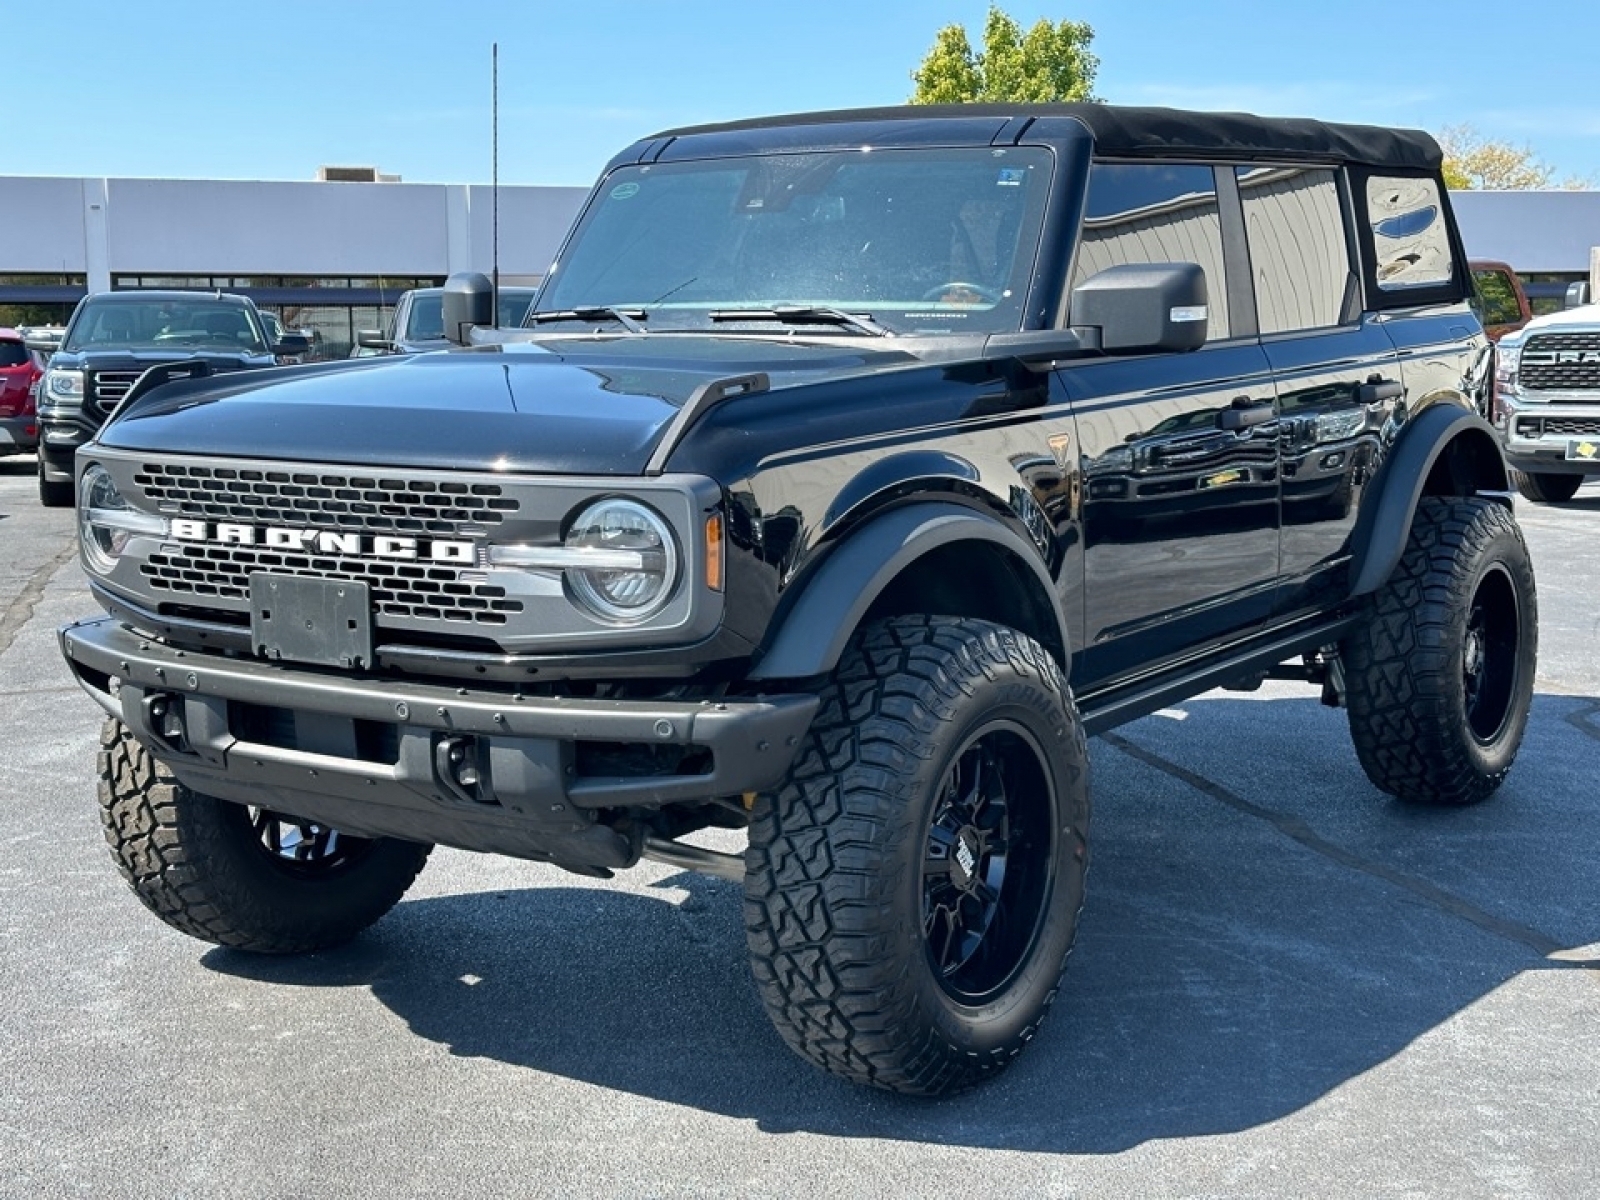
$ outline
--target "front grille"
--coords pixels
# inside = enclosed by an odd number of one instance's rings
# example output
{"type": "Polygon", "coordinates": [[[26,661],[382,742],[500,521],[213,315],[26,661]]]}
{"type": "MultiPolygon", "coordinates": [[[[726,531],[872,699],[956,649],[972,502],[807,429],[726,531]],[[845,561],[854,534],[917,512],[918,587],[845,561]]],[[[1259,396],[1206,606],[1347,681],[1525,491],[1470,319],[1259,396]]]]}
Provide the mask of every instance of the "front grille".
{"type": "Polygon", "coordinates": [[[88,390],[91,404],[102,416],[109,416],[122,401],[143,372],[139,370],[104,370],[91,373],[88,390]]]}
{"type": "MultiPolygon", "coordinates": [[[[493,482],[336,472],[313,468],[275,469],[143,462],[133,477],[147,508],[173,517],[265,527],[282,526],[384,535],[473,540],[520,511],[521,504],[493,482]]],[[[523,612],[523,602],[486,581],[474,567],[422,561],[392,561],[256,545],[168,543],[139,566],[153,594],[172,598],[162,608],[194,607],[235,613],[249,601],[249,575],[259,572],[357,580],[370,585],[376,622],[441,622],[459,626],[505,626],[508,616],[523,612]]]]}
{"type": "Polygon", "coordinates": [[[1538,334],[1530,338],[1522,351],[1519,373],[1520,384],[1527,389],[1545,391],[1573,391],[1600,390],[1600,331],[1538,334]]]}
{"type": "Polygon", "coordinates": [[[265,470],[147,463],[141,466],[134,480],[159,513],[195,518],[267,525],[297,524],[315,528],[456,538],[480,535],[520,509],[498,484],[396,478],[312,471],[265,470]]]}
{"type": "Polygon", "coordinates": [[[250,575],[255,572],[359,580],[370,585],[375,615],[426,621],[504,625],[508,615],[523,612],[523,602],[506,598],[505,588],[462,580],[462,571],[441,565],[375,561],[341,556],[306,555],[254,547],[207,545],[183,545],[162,548],[139,567],[152,590],[190,597],[214,597],[248,603],[250,575]]]}
{"type": "Polygon", "coordinates": [[[1526,438],[1537,438],[1543,436],[1574,437],[1600,437],[1600,417],[1569,418],[1519,417],[1517,421],[1517,435],[1526,438]]]}

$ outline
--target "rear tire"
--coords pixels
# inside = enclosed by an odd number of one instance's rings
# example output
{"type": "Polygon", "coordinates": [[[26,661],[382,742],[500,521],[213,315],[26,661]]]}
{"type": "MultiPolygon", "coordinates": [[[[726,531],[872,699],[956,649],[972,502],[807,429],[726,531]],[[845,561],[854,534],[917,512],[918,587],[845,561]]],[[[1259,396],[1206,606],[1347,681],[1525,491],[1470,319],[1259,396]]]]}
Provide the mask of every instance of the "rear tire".
{"type": "Polygon", "coordinates": [[[1375,786],[1405,801],[1443,806],[1478,803],[1494,792],[1510,769],[1526,728],[1536,670],[1537,618],[1533,570],[1520,530],[1507,508],[1483,498],[1423,498],[1400,564],[1373,600],[1368,620],[1342,643],[1350,728],[1361,765],[1375,786]]]}
{"type": "Polygon", "coordinates": [[[1572,499],[1584,481],[1584,476],[1580,474],[1528,473],[1513,471],[1514,484],[1524,497],[1536,503],[1562,503],[1572,499]]]}
{"type": "Polygon", "coordinates": [[[345,836],[324,826],[199,794],[181,783],[134,738],[120,721],[108,720],[102,731],[98,791],[105,836],[120,871],[141,901],[167,924],[194,937],[228,947],[267,954],[291,954],[323,950],[347,941],[391,910],[427,861],[431,845],[386,838],[364,839],[345,836]]]}
{"type": "Polygon", "coordinates": [[[823,703],[787,783],[757,800],[746,859],[745,918],[754,975],[769,1015],[788,1045],[815,1064],[846,1079],[902,1093],[945,1094],[963,1089],[1005,1067],[1033,1036],[1055,995],[1073,940],[1085,888],[1088,812],[1086,739],[1060,669],[1041,646],[1014,631],[982,621],[907,616],[869,626],[854,638],[823,696],[823,703]]]}

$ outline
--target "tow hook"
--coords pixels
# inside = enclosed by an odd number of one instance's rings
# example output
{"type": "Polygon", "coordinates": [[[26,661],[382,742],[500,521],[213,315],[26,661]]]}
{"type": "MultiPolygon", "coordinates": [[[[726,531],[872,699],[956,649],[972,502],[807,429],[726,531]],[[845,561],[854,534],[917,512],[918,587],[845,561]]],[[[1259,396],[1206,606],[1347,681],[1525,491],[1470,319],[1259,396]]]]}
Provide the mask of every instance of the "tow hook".
{"type": "Polygon", "coordinates": [[[192,748],[187,740],[182,697],[166,693],[153,693],[143,697],[142,704],[146,726],[155,737],[174,752],[185,754],[192,753],[192,748]]]}
{"type": "Polygon", "coordinates": [[[485,749],[476,737],[459,735],[439,738],[434,747],[434,769],[439,783],[457,799],[468,804],[498,804],[488,781],[489,775],[484,761],[485,749]]]}

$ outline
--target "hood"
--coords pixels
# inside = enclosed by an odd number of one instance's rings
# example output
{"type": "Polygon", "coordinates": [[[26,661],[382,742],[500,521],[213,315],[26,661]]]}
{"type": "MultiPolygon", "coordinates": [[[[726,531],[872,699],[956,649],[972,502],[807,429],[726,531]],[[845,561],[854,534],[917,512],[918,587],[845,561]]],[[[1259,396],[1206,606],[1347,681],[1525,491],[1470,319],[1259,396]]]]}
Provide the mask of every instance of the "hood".
{"type": "Polygon", "coordinates": [[[830,379],[912,365],[916,361],[902,351],[850,344],[675,336],[669,338],[569,339],[445,351],[408,357],[379,357],[174,383],[155,390],[118,413],[99,435],[100,444],[119,449],[341,464],[560,474],[640,474],[670,420],[698,387],[714,379],[765,371],[774,390],[825,375],[830,379]]]}
{"type": "Polygon", "coordinates": [[[1525,342],[1528,337],[1544,332],[1559,332],[1563,330],[1591,330],[1600,328],[1600,304],[1592,304],[1563,310],[1533,318],[1516,333],[1507,336],[1508,340],[1514,337],[1517,342],[1525,342]]]}
{"type": "Polygon", "coordinates": [[[161,349],[130,349],[106,348],[58,352],[51,358],[50,366],[63,369],[116,370],[140,369],[171,362],[201,360],[212,363],[216,369],[234,369],[242,367],[270,365],[273,359],[270,353],[234,352],[220,350],[187,348],[167,350],[161,349]]]}

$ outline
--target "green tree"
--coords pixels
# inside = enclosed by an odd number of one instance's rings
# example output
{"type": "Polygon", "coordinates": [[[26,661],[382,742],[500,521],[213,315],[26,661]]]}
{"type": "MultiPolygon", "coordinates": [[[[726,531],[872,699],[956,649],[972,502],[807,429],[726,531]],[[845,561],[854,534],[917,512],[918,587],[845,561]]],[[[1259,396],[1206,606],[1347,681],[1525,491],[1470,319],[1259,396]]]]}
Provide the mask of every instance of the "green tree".
{"type": "Polygon", "coordinates": [[[991,101],[1028,103],[1096,100],[1092,92],[1099,59],[1088,50],[1094,35],[1092,27],[1084,22],[1040,20],[1025,33],[1013,18],[996,6],[991,6],[985,22],[982,52],[974,52],[963,26],[952,24],[938,30],[933,45],[917,70],[911,73],[915,86],[911,104],[961,103],[991,101]]]}
{"type": "Polygon", "coordinates": [[[1481,137],[1469,124],[1443,128],[1436,137],[1444,156],[1443,173],[1447,187],[1459,190],[1533,190],[1557,188],[1580,189],[1592,186],[1588,179],[1572,177],[1557,183],[1554,169],[1537,158],[1531,148],[1481,137]]]}

